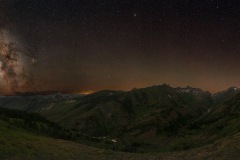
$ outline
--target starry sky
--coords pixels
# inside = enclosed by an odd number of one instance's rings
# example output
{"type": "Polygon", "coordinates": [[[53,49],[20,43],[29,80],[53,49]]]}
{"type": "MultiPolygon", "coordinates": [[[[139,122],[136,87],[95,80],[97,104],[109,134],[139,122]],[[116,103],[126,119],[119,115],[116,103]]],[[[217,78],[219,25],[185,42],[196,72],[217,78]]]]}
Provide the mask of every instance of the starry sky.
{"type": "Polygon", "coordinates": [[[212,92],[220,91],[232,86],[240,86],[240,20],[240,1],[217,0],[116,0],[0,0],[0,94],[13,94],[25,92],[56,91],[79,93],[92,92],[105,89],[126,90],[165,83],[174,87],[187,86],[197,87],[212,92]]]}

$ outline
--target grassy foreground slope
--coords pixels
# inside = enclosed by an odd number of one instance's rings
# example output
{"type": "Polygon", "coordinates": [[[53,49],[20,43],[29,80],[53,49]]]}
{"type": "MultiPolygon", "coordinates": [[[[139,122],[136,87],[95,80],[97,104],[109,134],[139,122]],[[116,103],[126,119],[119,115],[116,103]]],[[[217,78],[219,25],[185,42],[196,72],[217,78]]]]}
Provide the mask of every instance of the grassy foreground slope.
{"type": "MultiPolygon", "coordinates": [[[[58,94],[42,96],[28,96],[0,97],[0,105],[9,108],[21,109],[30,112],[35,112],[44,116],[48,119],[61,127],[78,134],[88,137],[90,144],[81,141],[81,143],[91,145],[105,149],[110,149],[118,151],[137,153],[161,153],[166,152],[190,150],[196,148],[200,148],[213,143],[218,140],[237,134],[240,129],[240,125],[237,111],[239,104],[237,103],[240,98],[232,99],[237,90],[233,88],[218,94],[212,98],[211,93],[205,92],[200,89],[188,87],[186,88],[173,88],[167,85],[161,85],[140,89],[135,89],[129,92],[113,91],[101,91],[90,95],[82,96],[64,95],[58,94]],[[113,139],[118,142],[112,143],[113,139]]],[[[40,131],[46,132],[52,131],[51,127],[46,131],[44,124],[40,131]]],[[[55,135],[62,135],[62,131],[58,132],[58,130],[53,129],[55,135]]]]}
{"type": "Polygon", "coordinates": [[[202,148],[192,150],[177,152],[173,152],[158,154],[135,154],[131,153],[115,152],[96,148],[87,146],[81,144],[68,141],[35,135],[27,131],[16,127],[11,125],[4,121],[0,120],[0,159],[16,160],[37,159],[53,160],[56,159],[68,159],[91,160],[101,160],[112,159],[121,160],[125,159],[134,160],[143,160],[174,159],[229,159],[237,159],[240,155],[240,134],[235,135],[221,140],[202,148]]]}

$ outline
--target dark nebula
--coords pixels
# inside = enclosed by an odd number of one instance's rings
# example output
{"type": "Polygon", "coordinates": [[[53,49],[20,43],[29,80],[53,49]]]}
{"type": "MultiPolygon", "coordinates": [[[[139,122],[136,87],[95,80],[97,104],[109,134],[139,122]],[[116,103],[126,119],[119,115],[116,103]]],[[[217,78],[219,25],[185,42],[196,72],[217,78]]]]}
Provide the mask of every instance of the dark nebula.
{"type": "Polygon", "coordinates": [[[144,87],[164,83],[174,86],[187,86],[198,87],[213,92],[219,91],[232,86],[240,86],[240,26],[239,13],[240,2],[236,1],[198,0],[187,1],[159,0],[141,0],[135,1],[125,0],[27,0],[0,0],[0,22],[1,36],[0,53],[1,69],[1,94],[22,92],[59,91],[79,93],[108,89],[127,90],[137,87],[144,87]]]}
{"type": "Polygon", "coordinates": [[[35,85],[35,84],[31,79],[27,69],[24,67],[28,67],[26,62],[27,58],[25,57],[24,53],[19,50],[21,47],[14,43],[16,40],[12,37],[5,31],[1,29],[0,36],[0,84],[2,92],[6,94],[12,94],[20,92],[24,92],[30,89],[31,90],[33,89],[33,85],[35,85]]]}

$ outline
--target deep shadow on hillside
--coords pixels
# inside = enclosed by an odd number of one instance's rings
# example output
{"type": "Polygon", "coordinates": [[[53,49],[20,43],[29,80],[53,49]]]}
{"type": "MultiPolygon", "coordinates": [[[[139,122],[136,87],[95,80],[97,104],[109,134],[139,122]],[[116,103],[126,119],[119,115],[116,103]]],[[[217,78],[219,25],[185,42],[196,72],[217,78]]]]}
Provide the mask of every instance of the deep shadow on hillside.
{"type": "Polygon", "coordinates": [[[238,117],[238,111],[240,103],[239,90],[235,88],[229,89],[218,94],[213,95],[200,89],[188,87],[184,88],[173,88],[167,85],[161,85],[140,89],[135,89],[129,92],[115,91],[102,91],[90,95],[82,96],[65,95],[59,94],[41,96],[7,97],[1,97],[0,101],[0,105],[9,108],[21,109],[30,112],[34,112],[43,115],[50,122],[52,122],[65,130],[85,138],[87,137],[87,141],[79,141],[82,143],[110,150],[126,152],[145,153],[160,153],[164,154],[169,152],[182,151],[185,153],[204,148],[220,141],[225,143],[225,139],[237,137],[240,130],[240,121],[238,117]]]}

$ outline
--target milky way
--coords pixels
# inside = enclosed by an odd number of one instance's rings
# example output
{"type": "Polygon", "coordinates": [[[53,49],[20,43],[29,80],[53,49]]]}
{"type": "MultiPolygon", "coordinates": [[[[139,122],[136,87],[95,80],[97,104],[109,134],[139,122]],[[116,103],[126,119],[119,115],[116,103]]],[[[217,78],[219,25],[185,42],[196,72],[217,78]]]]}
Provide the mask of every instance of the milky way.
{"type": "Polygon", "coordinates": [[[145,0],[133,1],[129,0],[113,1],[94,0],[0,0],[0,28],[4,28],[1,39],[1,73],[0,94],[33,91],[39,92],[44,91],[63,91],[77,93],[109,89],[120,90],[127,90],[165,83],[175,87],[182,86],[198,87],[211,92],[215,92],[226,89],[230,86],[240,86],[240,28],[239,11],[240,5],[239,1],[220,1],[214,0],[194,1],[145,0]]]}
{"type": "Polygon", "coordinates": [[[13,38],[9,35],[9,33],[3,30],[1,30],[0,35],[0,80],[1,84],[0,85],[2,89],[6,92],[10,94],[14,93],[19,92],[28,88],[28,79],[27,74],[23,71],[25,71],[23,57],[24,59],[23,53],[20,52],[16,43],[13,38]]]}

